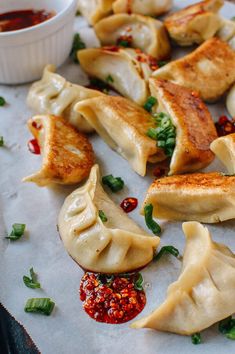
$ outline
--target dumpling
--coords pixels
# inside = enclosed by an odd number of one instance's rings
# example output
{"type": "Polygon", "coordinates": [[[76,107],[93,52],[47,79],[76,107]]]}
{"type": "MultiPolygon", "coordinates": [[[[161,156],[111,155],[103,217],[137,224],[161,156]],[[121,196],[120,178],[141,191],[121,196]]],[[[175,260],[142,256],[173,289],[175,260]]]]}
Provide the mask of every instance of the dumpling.
{"type": "Polygon", "coordinates": [[[226,19],[222,19],[222,25],[220,29],[216,34],[216,36],[220,38],[220,39],[224,41],[228,41],[234,37],[235,35],[235,22],[231,20],[226,19]]]}
{"type": "Polygon", "coordinates": [[[231,116],[231,117],[235,117],[235,83],[230,90],[227,97],[226,102],[226,106],[228,111],[231,116]]]}
{"type": "Polygon", "coordinates": [[[154,16],[158,16],[163,14],[170,10],[172,6],[173,2],[172,0],[120,0],[116,0],[113,5],[113,9],[114,13],[129,13],[127,14],[135,13],[145,15],[154,16]]]}
{"type": "Polygon", "coordinates": [[[98,91],[85,88],[84,87],[69,83],[65,78],[55,73],[55,67],[52,65],[48,65],[44,70],[43,76],[41,80],[33,84],[28,94],[27,103],[35,112],[42,114],[50,114],[63,117],[80,131],[87,133],[92,132],[93,130],[80,114],[74,111],[74,105],[79,101],[92,97],[100,96],[103,94],[98,91]]]}
{"type": "Polygon", "coordinates": [[[62,208],[59,216],[58,225],[60,235],[66,249],[72,258],[83,268],[87,270],[102,273],[120,273],[132,271],[144,266],[152,260],[154,252],[160,241],[159,237],[153,237],[149,235],[131,220],[108,196],[104,191],[100,183],[99,168],[96,164],[92,169],[88,180],[84,186],[79,188],[67,197],[62,208]],[[104,212],[107,218],[107,222],[103,223],[99,217],[100,209],[104,212]]]}
{"type": "Polygon", "coordinates": [[[122,97],[108,96],[101,96],[103,97],[84,100],[76,105],[76,110],[86,118],[89,123],[109,146],[125,158],[130,164],[134,171],[143,176],[146,174],[146,168],[147,162],[155,162],[165,160],[166,157],[162,149],[156,146],[156,142],[146,135],[148,129],[153,126],[151,115],[141,107],[133,102],[122,97]]]}
{"type": "Polygon", "coordinates": [[[126,49],[121,48],[114,46],[116,47],[108,47],[88,49],[80,50],[77,55],[81,66],[88,75],[98,78],[103,81],[107,82],[112,87],[125,97],[129,98],[142,106],[148,97],[148,80],[154,70],[158,67],[155,59],[143,53],[137,49],[135,50],[130,48],[126,49]]]}
{"type": "Polygon", "coordinates": [[[129,14],[116,14],[99,21],[94,27],[96,34],[100,40],[102,45],[118,45],[124,42],[129,47],[137,48],[159,60],[170,58],[169,57],[171,49],[167,33],[163,23],[153,18],[135,14],[127,15],[129,14]]]}
{"type": "Polygon", "coordinates": [[[170,163],[170,168],[169,175],[195,171],[206,167],[213,161],[214,157],[213,153],[210,150],[210,145],[213,140],[217,138],[217,133],[210,113],[208,109],[197,94],[188,89],[165,80],[149,79],[151,95],[157,99],[158,105],[157,109],[159,112],[163,112],[170,116],[172,122],[176,129],[176,144],[170,163]]]}
{"type": "Polygon", "coordinates": [[[182,9],[172,14],[165,19],[164,23],[168,31],[171,38],[177,43],[182,46],[188,46],[194,44],[194,43],[199,44],[210,38],[212,38],[215,34],[221,27],[222,21],[218,13],[219,9],[223,6],[224,2],[223,0],[207,0],[192,5],[182,9]]]}
{"type": "Polygon", "coordinates": [[[182,270],[178,280],[169,286],[165,302],[148,316],[132,324],[131,328],[150,328],[185,335],[190,335],[201,331],[209,327],[215,323],[226,318],[235,312],[235,303],[234,299],[235,285],[235,256],[229,248],[222,244],[217,243],[213,241],[207,228],[196,222],[188,222],[183,224],[183,228],[186,238],[186,245],[183,258],[182,270]]]}
{"type": "Polygon", "coordinates": [[[112,4],[113,4],[115,0],[78,0],[78,9],[91,25],[93,25],[97,22],[104,17],[108,16],[111,13],[112,9],[112,4]]]}
{"type": "Polygon", "coordinates": [[[198,173],[165,177],[155,180],[150,187],[144,202],[143,209],[145,204],[153,204],[153,215],[160,219],[164,219],[186,221],[192,220],[207,223],[215,223],[235,218],[235,176],[228,176],[215,172],[209,173],[198,173]]]}
{"type": "Polygon", "coordinates": [[[28,125],[29,129],[38,142],[43,158],[41,170],[23,179],[24,182],[33,182],[40,186],[45,186],[52,183],[65,184],[74,184],[78,183],[88,176],[94,163],[94,155],[92,147],[87,138],[76,130],[62,118],[49,115],[40,115],[34,117],[28,121],[28,125]]]}
{"type": "Polygon", "coordinates": [[[228,44],[217,38],[212,38],[205,42],[194,51],[185,57],[169,63],[163,67],[155,71],[152,75],[156,78],[165,79],[199,92],[200,95],[203,100],[210,102],[218,100],[230,87],[235,82],[235,53],[228,44]]]}
{"type": "Polygon", "coordinates": [[[213,141],[210,148],[226,167],[229,173],[231,174],[235,174],[235,133],[225,136],[221,137],[213,141]]]}

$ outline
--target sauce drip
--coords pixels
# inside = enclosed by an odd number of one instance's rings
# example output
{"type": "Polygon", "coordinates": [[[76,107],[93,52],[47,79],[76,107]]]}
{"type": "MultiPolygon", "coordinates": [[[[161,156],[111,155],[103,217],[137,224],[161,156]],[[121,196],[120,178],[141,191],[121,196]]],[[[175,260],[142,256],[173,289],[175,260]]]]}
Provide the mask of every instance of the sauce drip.
{"type": "Polygon", "coordinates": [[[83,303],[84,309],[88,315],[96,321],[112,324],[120,324],[129,321],[138,315],[143,309],[146,303],[146,297],[143,290],[136,290],[135,286],[136,278],[139,274],[107,275],[86,272],[81,280],[80,289],[80,298],[83,303]]]}
{"type": "Polygon", "coordinates": [[[225,136],[229,134],[235,133],[235,119],[230,120],[227,116],[222,116],[218,119],[220,120],[216,123],[215,124],[218,135],[219,136],[225,136]]]}
{"type": "Polygon", "coordinates": [[[26,10],[19,10],[10,12],[2,13],[0,15],[0,32],[5,32],[19,30],[37,25],[53,17],[55,14],[51,12],[47,12],[46,10],[38,10],[28,9],[26,10]]]}
{"type": "Polygon", "coordinates": [[[40,147],[37,140],[35,139],[33,139],[29,141],[28,144],[28,148],[31,153],[38,155],[41,153],[40,148],[40,147]]]}
{"type": "Polygon", "coordinates": [[[138,205],[138,199],[131,197],[127,197],[129,198],[124,199],[120,205],[120,206],[123,210],[124,212],[128,213],[134,210],[138,205]]]}

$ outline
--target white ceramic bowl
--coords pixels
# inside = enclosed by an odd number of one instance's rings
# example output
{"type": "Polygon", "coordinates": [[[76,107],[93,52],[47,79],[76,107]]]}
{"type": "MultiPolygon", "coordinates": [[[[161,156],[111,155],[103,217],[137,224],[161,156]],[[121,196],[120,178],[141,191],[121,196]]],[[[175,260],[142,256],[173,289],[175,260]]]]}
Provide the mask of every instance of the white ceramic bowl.
{"type": "Polygon", "coordinates": [[[52,63],[58,67],[65,61],[70,52],[73,38],[73,30],[74,18],[78,0],[0,0],[0,13],[16,10],[33,9],[44,9],[48,11],[53,11],[57,14],[50,19],[38,25],[20,30],[8,32],[0,32],[0,83],[5,84],[17,84],[29,82],[37,79],[41,77],[43,69],[48,63],[52,63]]]}

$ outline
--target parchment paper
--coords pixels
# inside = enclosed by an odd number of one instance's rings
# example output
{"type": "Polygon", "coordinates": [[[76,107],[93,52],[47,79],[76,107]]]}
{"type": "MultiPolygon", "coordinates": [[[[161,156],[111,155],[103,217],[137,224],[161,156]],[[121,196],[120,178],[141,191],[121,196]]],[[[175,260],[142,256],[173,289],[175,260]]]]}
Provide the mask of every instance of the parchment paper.
{"type": "MultiPolygon", "coordinates": [[[[41,157],[28,153],[27,142],[31,137],[26,126],[27,120],[32,114],[26,106],[25,100],[30,85],[22,86],[0,86],[0,96],[4,97],[8,104],[4,107],[0,107],[0,135],[4,136],[6,146],[0,150],[0,300],[6,307],[25,327],[43,354],[84,354],[103,353],[121,354],[194,353],[222,353],[235,351],[235,343],[218,333],[216,325],[202,333],[203,344],[197,346],[191,345],[191,338],[148,330],[137,330],[129,329],[129,323],[121,325],[110,325],[98,323],[88,317],[82,308],[78,292],[82,271],[66,252],[56,230],[57,216],[64,199],[77,186],[69,187],[40,188],[32,184],[21,183],[21,178],[40,168],[41,157]],[[24,304],[29,297],[50,297],[56,302],[56,309],[50,317],[24,313],[24,304]],[[11,225],[16,222],[27,224],[27,235],[17,242],[11,243],[4,238],[11,229],[11,225]],[[38,274],[43,289],[33,290],[24,286],[22,279],[23,275],[27,275],[31,265],[38,274]]],[[[151,167],[147,177],[141,178],[131,170],[127,162],[114,152],[97,136],[93,134],[91,138],[96,154],[96,161],[100,164],[103,175],[111,173],[124,179],[126,186],[122,192],[110,196],[118,203],[128,196],[138,197],[140,207],[147,189],[153,178],[151,167]]],[[[165,299],[167,286],[178,278],[181,263],[173,257],[165,257],[156,264],[152,264],[142,271],[147,297],[147,305],[139,317],[146,315],[165,299]]],[[[180,223],[162,222],[163,231],[161,245],[172,244],[182,252],[185,242],[180,223]]],[[[214,239],[225,244],[235,251],[234,220],[216,225],[208,225],[214,239]]],[[[70,81],[84,85],[88,82],[86,76],[79,67],[69,61],[58,71],[70,81]]],[[[98,45],[91,28],[88,28],[85,19],[76,19],[76,28],[89,46],[98,45]]],[[[222,113],[226,113],[223,103],[208,106],[216,121],[222,113]]],[[[235,6],[227,3],[221,13],[228,18],[235,16],[235,6]]],[[[140,216],[138,209],[129,215],[145,228],[144,219],[140,216]]],[[[220,162],[216,161],[207,169],[224,171],[220,162]]],[[[174,1],[179,6],[185,7],[191,1],[174,1]]],[[[183,52],[177,52],[178,57],[183,52]]]]}

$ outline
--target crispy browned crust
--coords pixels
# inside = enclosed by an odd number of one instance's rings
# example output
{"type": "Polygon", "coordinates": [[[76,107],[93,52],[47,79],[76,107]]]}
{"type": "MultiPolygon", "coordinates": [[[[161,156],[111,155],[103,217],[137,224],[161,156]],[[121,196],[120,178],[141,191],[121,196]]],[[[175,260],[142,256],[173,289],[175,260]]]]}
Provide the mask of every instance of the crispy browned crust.
{"type": "Polygon", "coordinates": [[[174,61],[155,71],[153,76],[157,78],[170,80],[178,84],[199,92],[202,99],[206,101],[214,101],[221,97],[229,88],[235,80],[235,53],[228,44],[217,38],[211,38],[205,42],[194,51],[188,55],[178,60],[174,61]]]}
{"type": "Polygon", "coordinates": [[[235,189],[235,176],[227,176],[217,172],[212,172],[208,173],[198,173],[183,175],[168,176],[163,178],[157,179],[153,182],[148,191],[148,195],[153,191],[159,190],[160,192],[165,190],[170,192],[176,190],[179,192],[179,190],[188,191],[193,191],[197,192],[201,190],[205,190],[226,192],[231,191],[231,187],[235,189]]]}
{"type": "Polygon", "coordinates": [[[176,146],[171,161],[170,170],[170,174],[177,174],[187,172],[191,172],[205,167],[210,164],[214,158],[214,154],[211,152],[210,147],[211,142],[217,138],[217,133],[210,113],[207,107],[200,98],[198,94],[188,89],[165,80],[150,79],[150,86],[151,94],[155,96],[164,107],[165,111],[170,115],[177,130],[176,146]]]}
{"type": "MultiPolygon", "coordinates": [[[[46,147],[40,146],[43,151],[48,149],[48,153],[45,157],[45,162],[43,168],[45,170],[47,177],[49,177],[53,180],[59,183],[71,184],[80,182],[85,178],[89,176],[90,170],[94,163],[94,154],[92,146],[86,137],[75,129],[62,118],[50,115],[44,118],[49,120],[49,128],[46,134],[48,134],[45,140],[46,147]],[[79,150],[81,154],[72,153],[69,149],[69,146],[79,150]]],[[[33,119],[28,120],[28,127],[37,140],[39,137],[39,130],[35,129],[33,125],[33,119]]],[[[42,123],[42,129],[44,128],[42,123]]]]}

